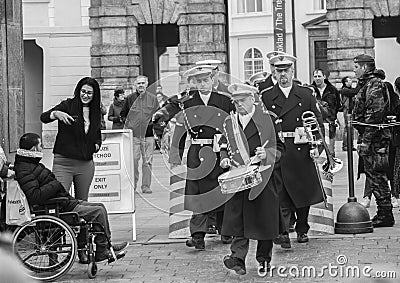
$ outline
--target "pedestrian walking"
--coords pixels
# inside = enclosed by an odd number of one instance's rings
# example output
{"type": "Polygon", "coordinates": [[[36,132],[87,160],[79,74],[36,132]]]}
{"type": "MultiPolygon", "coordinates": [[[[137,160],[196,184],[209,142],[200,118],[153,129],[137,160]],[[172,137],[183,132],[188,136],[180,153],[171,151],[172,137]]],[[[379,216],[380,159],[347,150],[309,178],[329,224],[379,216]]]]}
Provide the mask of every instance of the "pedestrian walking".
{"type": "Polygon", "coordinates": [[[329,144],[328,146],[330,154],[334,157],[335,155],[336,127],[337,115],[341,105],[339,91],[328,81],[324,70],[320,69],[316,69],[313,73],[313,81],[312,85],[316,86],[316,90],[318,99],[322,101],[326,102],[328,112],[327,116],[323,117],[323,122],[328,123],[329,127],[329,144]]]}
{"type": "Polygon", "coordinates": [[[129,95],[126,98],[122,109],[120,115],[125,124],[125,127],[132,130],[133,134],[133,150],[134,172],[134,189],[136,190],[139,178],[139,161],[142,157],[142,182],[141,187],[142,193],[152,193],[151,187],[153,152],[154,154],[155,143],[153,131],[152,117],[159,107],[157,99],[155,95],[147,91],[148,83],[148,77],[141,75],[136,78],[134,85],[136,86],[136,91],[129,95]]]}
{"type": "Polygon", "coordinates": [[[295,228],[297,235],[297,241],[301,243],[308,242],[308,231],[310,227],[308,223],[308,218],[310,206],[323,201],[323,192],[318,179],[318,173],[312,158],[318,156],[318,150],[311,148],[307,141],[302,141],[300,138],[298,143],[295,135],[299,135],[302,127],[303,129],[302,114],[306,111],[313,111],[322,132],[324,128],[321,114],[317,108],[317,102],[310,89],[299,85],[293,82],[295,57],[288,55],[278,55],[270,59],[270,63],[274,65],[277,84],[263,91],[262,100],[266,108],[270,111],[276,114],[281,121],[281,125],[285,142],[285,154],[281,160],[281,176],[283,187],[280,193],[280,202],[282,217],[282,228],[281,235],[274,240],[275,244],[279,244],[284,248],[291,248],[290,239],[288,235],[289,231],[291,213],[295,210],[297,218],[295,228]]]}
{"type": "Polygon", "coordinates": [[[88,201],[89,188],[93,178],[95,169],[93,159],[93,154],[99,151],[102,142],[101,137],[100,125],[101,121],[100,104],[100,88],[98,83],[95,79],[88,77],[83,77],[77,84],[74,91],[74,97],[64,100],[57,105],[46,111],[41,114],[40,119],[43,123],[50,123],[57,120],[58,124],[58,129],[53,150],[54,157],[53,162],[53,173],[67,191],[69,191],[72,183],[74,184],[75,196],[78,199],[88,201]]]}
{"type": "MultiPolygon", "coordinates": [[[[372,219],[372,223],[373,227],[390,227],[394,225],[394,219],[392,209],[391,198],[387,175],[389,146],[391,137],[390,129],[364,125],[354,124],[359,134],[357,150],[364,166],[364,170],[370,186],[370,188],[375,197],[377,205],[377,213],[372,219]]],[[[376,125],[385,123],[390,110],[390,100],[389,93],[385,84],[376,72],[375,61],[373,57],[362,53],[354,58],[354,71],[356,75],[360,89],[356,97],[353,113],[354,121],[362,123],[376,125]]]]}
{"type": "Polygon", "coordinates": [[[121,118],[120,113],[123,107],[125,99],[125,93],[124,89],[120,88],[117,88],[114,92],[114,94],[113,103],[110,105],[108,113],[108,120],[113,122],[112,123],[112,129],[122,129],[124,128],[124,124],[121,118]]]}
{"type": "Polygon", "coordinates": [[[222,141],[225,145],[221,147],[221,168],[231,168],[231,174],[242,168],[248,168],[253,165],[272,165],[272,167],[261,172],[262,182],[254,187],[242,190],[237,189],[225,204],[224,219],[222,230],[223,234],[234,236],[231,245],[231,254],[224,257],[223,261],[225,266],[241,275],[246,273],[245,261],[249,248],[249,239],[257,240],[256,259],[258,263],[258,274],[264,277],[270,269],[270,264],[272,257],[273,239],[278,236],[279,224],[279,184],[272,173],[275,167],[279,167],[278,163],[284,151],[283,141],[278,136],[280,126],[276,119],[258,105],[255,105],[255,95],[259,95],[256,88],[243,84],[233,84],[228,87],[231,93],[236,112],[227,117],[223,125],[224,131],[222,141]],[[258,190],[258,194],[253,200],[250,196],[250,190],[258,190]]]}
{"type": "MultiPolygon", "coordinates": [[[[181,99],[175,99],[158,111],[154,117],[154,121],[168,121],[179,112],[181,119],[177,119],[171,146],[169,162],[174,165],[180,165],[185,147],[186,135],[190,136],[191,144],[187,154],[187,174],[185,188],[184,208],[193,212],[190,222],[191,239],[186,242],[186,246],[198,249],[205,249],[204,237],[211,222],[209,218],[213,213],[217,212],[217,225],[222,226],[223,209],[226,199],[217,188],[219,184],[217,178],[224,171],[220,166],[220,154],[213,152],[214,135],[221,134],[223,122],[228,114],[235,109],[229,97],[213,91],[213,83],[212,70],[206,66],[197,66],[186,71],[184,75],[195,80],[197,89],[191,91],[181,99]]],[[[221,235],[221,240],[225,243],[231,243],[231,235],[221,235]]]]}

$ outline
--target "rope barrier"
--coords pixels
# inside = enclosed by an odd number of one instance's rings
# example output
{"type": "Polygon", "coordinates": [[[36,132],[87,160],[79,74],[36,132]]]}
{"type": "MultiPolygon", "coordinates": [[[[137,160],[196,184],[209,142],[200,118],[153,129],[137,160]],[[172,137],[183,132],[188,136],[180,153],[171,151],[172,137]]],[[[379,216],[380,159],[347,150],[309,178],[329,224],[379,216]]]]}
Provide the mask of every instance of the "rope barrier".
{"type": "Polygon", "coordinates": [[[370,124],[356,121],[352,121],[351,124],[354,125],[364,126],[373,127],[377,127],[378,129],[382,129],[387,127],[391,127],[400,126],[400,122],[385,123],[381,124],[370,124]]]}

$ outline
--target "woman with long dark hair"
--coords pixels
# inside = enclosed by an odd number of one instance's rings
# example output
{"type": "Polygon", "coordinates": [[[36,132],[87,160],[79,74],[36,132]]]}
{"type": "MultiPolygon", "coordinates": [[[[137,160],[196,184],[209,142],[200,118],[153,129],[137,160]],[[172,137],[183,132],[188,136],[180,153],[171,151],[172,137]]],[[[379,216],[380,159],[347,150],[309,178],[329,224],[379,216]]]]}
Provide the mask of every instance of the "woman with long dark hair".
{"type": "Polygon", "coordinates": [[[58,130],[53,150],[54,157],[53,164],[53,171],[56,177],[62,184],[68,192],[73,182],[75,193],[75,198],[87,201],[88,199],[89,188],[93,178],[95,169],[93,159],[93,154],[99,150],[101,145],[101,136],[100,89],[99,84],[95,79],[88,77],[84,77],[76,85],[73,98],[69,98],[60,102],[60,103],[49,110],[41,114],[40,120],[44,123],[48,123],[58,120],[58,130]]]}

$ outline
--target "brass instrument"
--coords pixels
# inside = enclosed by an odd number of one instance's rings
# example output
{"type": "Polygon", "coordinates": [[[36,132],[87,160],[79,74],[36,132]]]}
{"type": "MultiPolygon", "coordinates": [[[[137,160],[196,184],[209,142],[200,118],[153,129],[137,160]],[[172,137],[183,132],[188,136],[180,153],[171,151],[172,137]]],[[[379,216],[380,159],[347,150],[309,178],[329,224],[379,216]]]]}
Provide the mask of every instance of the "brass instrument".
{"type": "Polygon", "coordinates": [[[327,160],[322,166],[323,170],[328,173],[334,174],[341,170],[343,166],[343,161],[338,158],[334,157],[330,152],[328,147],[325,141],[324,136],[320,128],[317,120],[314,113],[311,111],[305,111],[302,115],[303,126],[308,137],[309,142],[315,147],[320,144],[322,144],[325,150],[327,156],[327,160]],[[319,134],[320,138],[317,138],[317,134],[319,134]]]}
{"type": "MultiPolygon", "coordinates": [[[[327,160],[326,164],[322,166],[324,171],[332,174],[340,170],[343,166],[343,162],[339,159],[332,156],[325,141],[324,136],[320,128],[314,112],[310,111],[305,111],[302,115],[302,121],[305,133],[310,144],[313,149],[317,148],[318,145],[322,144],[326,152],[327,160]]],[[[322,193],[324,201],[325,207],[328,208],[327,201],[326,193],[324,189],[320,174],[318,165],[314,157],[313,160],[317,174],[319,183],[322,193]]]]}

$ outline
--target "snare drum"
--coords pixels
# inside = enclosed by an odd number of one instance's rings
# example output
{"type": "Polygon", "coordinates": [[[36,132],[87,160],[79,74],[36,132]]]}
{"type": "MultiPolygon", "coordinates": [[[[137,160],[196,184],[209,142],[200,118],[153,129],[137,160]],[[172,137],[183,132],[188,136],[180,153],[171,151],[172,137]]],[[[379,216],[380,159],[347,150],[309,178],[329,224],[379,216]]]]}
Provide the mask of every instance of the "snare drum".
{"type": "Polygon", "coordinates": [[[220,185],[222,194],[227,194],[239,192],[253,187],[261,183],[262,179],[261,173],[259,171],[259,166],[252,165],[250,166],[246,166],[235,168],[229,171],[222,174],[218,177],[218,181],[220,185]]]}

